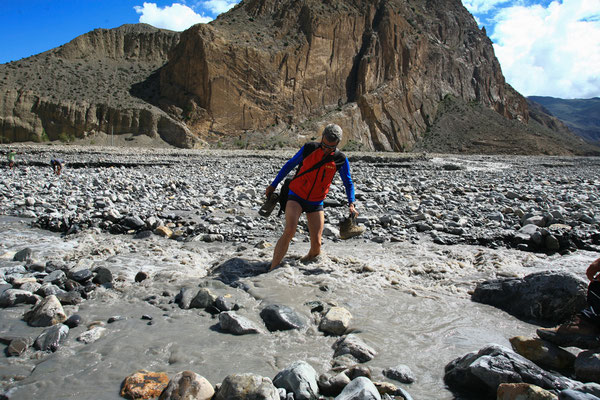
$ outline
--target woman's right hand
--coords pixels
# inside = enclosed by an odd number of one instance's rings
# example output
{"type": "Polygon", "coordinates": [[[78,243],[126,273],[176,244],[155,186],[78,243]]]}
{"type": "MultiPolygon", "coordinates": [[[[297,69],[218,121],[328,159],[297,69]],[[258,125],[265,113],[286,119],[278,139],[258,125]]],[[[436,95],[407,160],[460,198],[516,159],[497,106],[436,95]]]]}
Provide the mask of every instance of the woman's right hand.
{"type": "Polygon", "coordinates": [[[265,193],[265,194],[268,199],[275,190],[275,187],[274,187],[270,185],[266,188],[265,193]]]}
{"type": "Polygon", "coordinates": [[[586,275],[590,281],[598,280],[599,277],[597,276],[600,271],[600,257],[590,264],[586,271],[586,275]]]}

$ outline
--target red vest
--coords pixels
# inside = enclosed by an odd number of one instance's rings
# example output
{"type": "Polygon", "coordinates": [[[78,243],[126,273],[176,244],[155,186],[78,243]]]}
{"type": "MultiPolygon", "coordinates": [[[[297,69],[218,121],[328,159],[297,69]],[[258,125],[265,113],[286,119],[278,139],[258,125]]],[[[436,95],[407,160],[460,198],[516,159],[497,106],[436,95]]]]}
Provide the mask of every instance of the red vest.
{"type": "MultiPolygon", "coordinates": [[[[290,189],[297,195],[305,200],[312,201],[321,201],[325,199],[332,181],[338,168],[345,162],[345,156],[337,150],[332,160],[322,165],[318,168],[293,180],[290,184],[290,189]]],[[[309,169],[321,161],[327,155],[316,141],[305,145],[305,155],[297,174],[300,174],[309,169]]]]}

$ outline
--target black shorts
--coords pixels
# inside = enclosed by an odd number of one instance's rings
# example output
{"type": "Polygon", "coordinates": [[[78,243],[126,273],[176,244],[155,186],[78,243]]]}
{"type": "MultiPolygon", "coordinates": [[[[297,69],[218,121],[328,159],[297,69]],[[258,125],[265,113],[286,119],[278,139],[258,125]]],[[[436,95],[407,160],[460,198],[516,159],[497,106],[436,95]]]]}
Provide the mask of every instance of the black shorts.
{"type": "Polygon", "coordinates": [[[310,202],[301,198],[290,191],[288,195],[288,201],[292,200],[300,204],[303,212],[308,213],[306,214],[325,210],[324,209],[323,204],[323,202],[317,203],[310,202]]]}

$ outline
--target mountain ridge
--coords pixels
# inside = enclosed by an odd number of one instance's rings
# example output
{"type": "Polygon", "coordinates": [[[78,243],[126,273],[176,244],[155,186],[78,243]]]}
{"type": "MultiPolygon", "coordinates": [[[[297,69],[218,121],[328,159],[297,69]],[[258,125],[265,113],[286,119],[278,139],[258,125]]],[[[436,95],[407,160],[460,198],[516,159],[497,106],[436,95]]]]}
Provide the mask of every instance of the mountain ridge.
{"type": "Polygon", "coordinates": [[[506,83],[489,39],[459,1],[397,0],[379,1],[363,0],[321,2],[314,0],[283,1],[246,0],[208,24],[198,24],[181,33],[139,24],[91,31],[54,50],[0,66],[0,133],[4,141],[90,139],[104,133],[143,135],[180,147],[203,147],[213,145],[235,147],[294,146],[316,138],[324,125],[332,121],[341,125],[346,133],[342,146],[363,150],[400,151],[435,148],[425,137],[447,136],[489,144],[475,146],[447,146],[439,150],[492,153],[496,151],[520,154],[588,154],[591,149],[580,143],[560,122],[529,106],[527,100],[506,83]],[[486,126],[487,109],[502,117],[493,131],[486,126]],[[444,107],[448,95],[459,104],[479,105],[475,107],[444,107]],[[443,112],[460,112],[468,114],[444,119],[443,112]],[[509,140],[509,145],[494,147],[495,141],[509,140]],[[473,124],[463,119],[470,114],[473,124]],[[504,135],[502,125],[512,134],[504,135]],[[488,139],[474,139],[478,135],[488,139]]]}

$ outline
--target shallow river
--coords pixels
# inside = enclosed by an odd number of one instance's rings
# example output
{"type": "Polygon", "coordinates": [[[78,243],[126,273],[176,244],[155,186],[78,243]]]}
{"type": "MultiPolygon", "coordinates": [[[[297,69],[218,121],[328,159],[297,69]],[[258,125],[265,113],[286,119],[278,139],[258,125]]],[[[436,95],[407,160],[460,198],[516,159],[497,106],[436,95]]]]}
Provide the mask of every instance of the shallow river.
{"type": "MultiPolygon", "coordinates": [[[[0,267],[19,265],[11,260],[13,253],[25,247],[32,247],[37,261],[61,259],[75,268],[107,266],[116,278],[115,289],[97,289],[93,296],[78,306],[65,307],[67,315],[78,313],[85,322],[71,331],[66,341],[56,353],[46,354],[29,350],[21,357],[0,356],[0,371],[2,390],[14,387],[10,399],[119,399],[120,385],[125,377],[140,369],[166,372],[171,376],[183,370],[191,370],[205,377],[215,386],[229,374],[250,372],[273,378],[278,371],[297,360],[307,360],[319,373],[328,372],[333,355],[332,345],[336,338],[323,336],[318,330],[306,302],[318,300],[343,306],[352,312],[355,333],[377,351],[378,355],[366,365],[372,368],[374,380],[387,380],[380,372],[385,368],[406,363],[414,373],[417,382],[409,385],[399,384],[416,399],[453,399],[443,382],[444,365],[491,342],[511,347],[507,339],[517,335],[534,335],[536,327],[492,307],[471,302],[468,293],[477,281],[500,276],[519,276],[545,269],[568,269],[580,275],[597,254],[582,251],[560,258],[508,250],[493,250],[469,246],[441,247],[425,241],[379,244],[357,240],[335,243],[324,241],[326,255],[316,263],[304,265],[292,258],[302,255],[308,245],[301,237],[291,247],[286,265],[270,273],[241,278],[246,290],[236,289],[214,280],[210,270],[229,260],[240,258],[251,263],[268,261],[272,250],[231,243],[178,242],[157,237],[140,240],[93,231],[63,238],[59,235],[31,228],[25,220],[2,218],[0,222],[0,267]],[[219,332],[217,319],[202,310],[183,310],[171,302],[182,286],[196,287],[200,284],[207,285],[218,294],[228,294],[243,307],[237,312],[262,326],[259,313],[265,305],[274,303],[288,305],[304,316],[308,326],[303,330],[236,336],[219,332]],[[75,340],[92,321],[103,321],[107,330],[102,339],[86,345],[75,340]],[[139,270],[149,272],[150,279],[136,284],[133,278],[139,270]],[[108,325],[108,318],[119,315],[127,318],[108,325]],[[152,325],[140,317],[146,314],[153,317],[152,325]],[[147,300],[153,295],[155,306],[147,300]]],[[[29,306],[0,309],[0,334],[36,337],[44,328],[30,328],[20,319],[29,306]]],[[[267,242],[274,243],[277,237],[270,237],[267,242]]]]}

